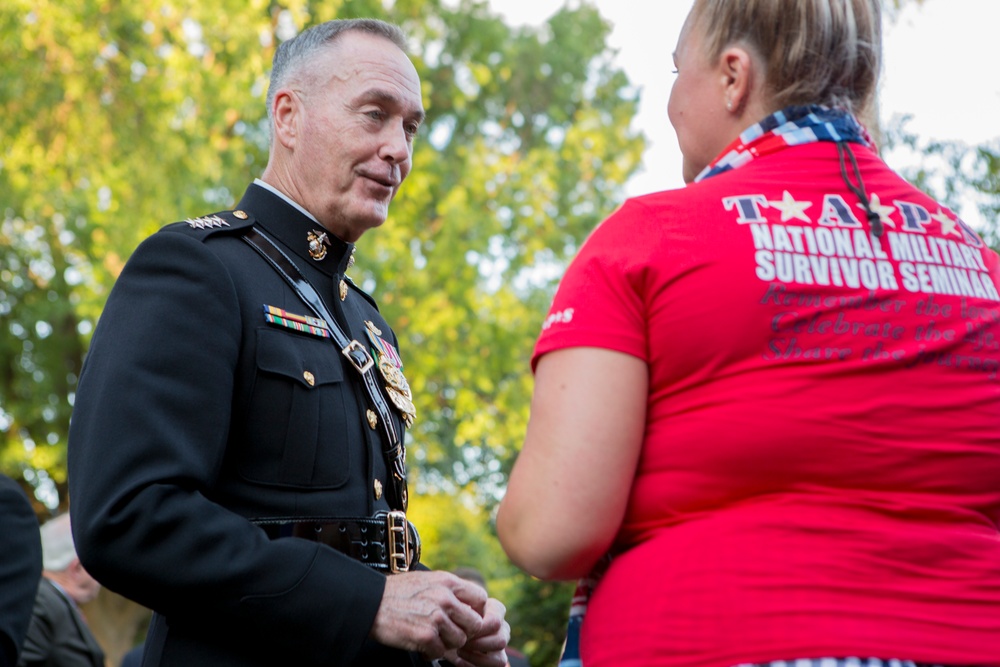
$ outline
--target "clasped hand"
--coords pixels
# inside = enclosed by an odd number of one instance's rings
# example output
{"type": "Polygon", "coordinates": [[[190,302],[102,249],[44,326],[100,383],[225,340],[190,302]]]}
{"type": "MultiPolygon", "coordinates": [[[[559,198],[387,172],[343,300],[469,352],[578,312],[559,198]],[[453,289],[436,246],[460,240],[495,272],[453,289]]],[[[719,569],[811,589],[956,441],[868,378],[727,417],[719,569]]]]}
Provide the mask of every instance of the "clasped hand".
{"type": "Polygon", "coordinates": [[[380,606],[372,626],[371,637],[385,645],[421,653],[429,659],[445,658],[457,667],[504,667],[507,663],[505,651],[510,635],[510,627],[504,619],[506,609],[502,603],[488,596],[482,587],[446,572],[418,571],[389,576],[380,606]]]}

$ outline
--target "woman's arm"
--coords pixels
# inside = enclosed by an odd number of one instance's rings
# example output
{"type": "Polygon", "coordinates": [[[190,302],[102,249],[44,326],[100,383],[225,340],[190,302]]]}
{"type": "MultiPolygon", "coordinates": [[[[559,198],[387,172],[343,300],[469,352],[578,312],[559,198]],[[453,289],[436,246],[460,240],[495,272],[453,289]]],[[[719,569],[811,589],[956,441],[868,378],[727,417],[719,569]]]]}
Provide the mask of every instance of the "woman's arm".
{"type": "Polygon", "coordinates": [[[566,348],[544,355],[537,363],[530,419],[523,448],[511,474],[506,494],[500,505],[497,523],[499,538],[510,559],[527,572],[542,579],[571,579],[586,575],[601,556],[609,550],[623,518],[644,435],[648,374],[646,362],[636,357],[602,348],[566,348]]]}

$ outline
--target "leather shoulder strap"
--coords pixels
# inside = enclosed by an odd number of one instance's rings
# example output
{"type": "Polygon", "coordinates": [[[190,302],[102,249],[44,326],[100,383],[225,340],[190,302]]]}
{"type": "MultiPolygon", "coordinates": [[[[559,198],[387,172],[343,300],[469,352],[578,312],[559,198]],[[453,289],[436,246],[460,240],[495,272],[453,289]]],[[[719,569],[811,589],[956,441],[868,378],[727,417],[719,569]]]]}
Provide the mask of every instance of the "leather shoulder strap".
{"type": "Polygon", "coordinates": [[[350,367],[356,371],[369,401],[379,417],[386,439],[387,447],[383,450],[393,483],[389,485],[393,493],[388,499],[395,508],[405,511],[408,503],[405,469],[405,451],[401,433],[397,431],[389,406],[379,387],[374,371],[374,360],[364,345],[355,340],[349,338],[329,311],[322,298],[290,259],[275,243],[256,227],[248,227],[242,236],[290,286],[317,317],[326,321],[330,328],[331,340],[338,348],[350,367]]]}

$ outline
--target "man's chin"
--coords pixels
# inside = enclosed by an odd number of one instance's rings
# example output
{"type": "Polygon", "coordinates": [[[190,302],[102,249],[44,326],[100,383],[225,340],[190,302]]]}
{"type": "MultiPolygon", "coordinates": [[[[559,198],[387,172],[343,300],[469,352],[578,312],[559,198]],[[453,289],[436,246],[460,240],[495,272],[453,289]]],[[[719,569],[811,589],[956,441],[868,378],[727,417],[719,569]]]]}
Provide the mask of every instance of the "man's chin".
{"type": "Polygon", "coordinates": [[[341,240],[354,243],[367,231],[380,226],[386,221],[388,214],[388,205],[383,205],[368,207],[364,210],[352,212],[342,218],[345,222],[343,234],[336,234],[341,240]]]}

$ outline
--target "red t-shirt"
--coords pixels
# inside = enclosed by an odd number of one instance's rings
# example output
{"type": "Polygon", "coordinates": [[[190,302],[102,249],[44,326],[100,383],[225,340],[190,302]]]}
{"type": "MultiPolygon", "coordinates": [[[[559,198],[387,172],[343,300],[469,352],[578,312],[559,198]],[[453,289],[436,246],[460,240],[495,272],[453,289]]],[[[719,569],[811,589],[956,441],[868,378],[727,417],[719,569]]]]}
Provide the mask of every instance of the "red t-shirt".
{"type": "Polygon", "coordinates": [[[586,345],[620,351],[647,361],[650,375],[645,438],[613,564],[594,592],[583,625],[581,648],[585,667],[624,666],[716,667],[792,658],[870,656],[952,664],[1000,665],[1000,306],[998,258],[955,216],[897,176],[871,151],[853,145],[873,207],[882,217],[886,233],[876,239],[858,202],[845,185],[833,143],[792,147],[683,189],[632,199],[592,233],[559,287],[533,358],[557,349],[586,345]]]}

